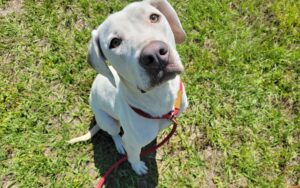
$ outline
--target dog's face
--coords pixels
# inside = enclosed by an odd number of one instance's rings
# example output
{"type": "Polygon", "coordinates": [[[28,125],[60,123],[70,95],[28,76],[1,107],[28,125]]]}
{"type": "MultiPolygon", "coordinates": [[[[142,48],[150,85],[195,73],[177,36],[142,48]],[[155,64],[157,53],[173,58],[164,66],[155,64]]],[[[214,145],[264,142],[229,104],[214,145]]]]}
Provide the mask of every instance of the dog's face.
{"type": "Polygon", "coordinates": [[[184,41],[185,35],[178,18],[174,10],[166,0],[147,0],[147,1],[132,3],[119,12],[112,14],[92,33],[93,37],[91,43],[89,51],[89,62],[97,71],[105,75],[113,82],[111,73],[104,62],[106,58],[117,71],[122,81],[133,86],[142,91],[147,91],[160,84],[175,77],[183,71],[183,67],[176,49],[176,43],[180,43],[184,41]],[[98,54],[94,52],[93,50],[98,50],[98,54]]]}

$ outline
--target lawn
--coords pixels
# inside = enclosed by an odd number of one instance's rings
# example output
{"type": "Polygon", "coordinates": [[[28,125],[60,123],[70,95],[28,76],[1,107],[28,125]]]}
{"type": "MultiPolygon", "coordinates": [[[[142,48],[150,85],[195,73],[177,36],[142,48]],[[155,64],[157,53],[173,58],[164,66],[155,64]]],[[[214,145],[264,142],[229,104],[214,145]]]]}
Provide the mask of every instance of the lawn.
{"type": "MultiPolygon", "coordinates": [[[[186,88],[190,105],[186,113],[179,118],[180,126],[176,134],[167,145],[144,159],[150,168],[148,175],[142,177],[136,176],[127,162],[112,173],[107,182],[107,187],[278,187],[300,184],[300,1],[296,0],[236,0],[232,1],[170,0],[181,20],[187,35],[186,43],[177,46],[186,70],[182,78],[186,88]]],[[[0,187],[94,187],[107,168],[121,157],[112,146],[112,139],[102,131],[91,141],[68,146],[66,141],[87,131],[93,124],[93,115],[88,104],[88,96],[95,73],[86,62],[87,46],[92,29],[96,28],[110,13],[120,10],[131,1],[115,0],[111,1],[63,0],[52,1],[12,0],[0,1],[0,187]]],[[[168,133],[168,129],[158,136],[158,141],[168,133]]]]}

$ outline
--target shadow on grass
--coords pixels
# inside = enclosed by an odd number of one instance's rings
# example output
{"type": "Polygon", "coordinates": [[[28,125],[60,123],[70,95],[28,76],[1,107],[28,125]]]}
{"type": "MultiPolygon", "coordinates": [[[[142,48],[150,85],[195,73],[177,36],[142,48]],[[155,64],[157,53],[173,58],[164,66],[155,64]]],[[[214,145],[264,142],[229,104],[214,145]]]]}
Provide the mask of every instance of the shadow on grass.
{"type": "MultiPolygon", "coordinates": [[[[143,176],[139,176],[135,174],[130,165],[128,161],[124,162],[109,175],[105,182],[105,186],[109,188],[114,187],[134,187],[153,188],[157,186],[158,182],[158,174],[157,165],[155,157],[156,157],[156,151],[142,158],[142,159],[146,164],[148,168],[148,173],[143,176]]],[[[113,142],[111,136],[101,129],[92,139],[93,148],[94,152],[94,157],[95,165],[99,172],[101,177],[102,177],[107,170],[116,162],[124,156],[119,154],[118,154],[113,142]]],[[[147,146],[144,148],[149,148],[156,144],[156,139],[147,146]]],[[[96,124],[95,119],[93,119],[90,124],[90,128],[96,124]]]]}

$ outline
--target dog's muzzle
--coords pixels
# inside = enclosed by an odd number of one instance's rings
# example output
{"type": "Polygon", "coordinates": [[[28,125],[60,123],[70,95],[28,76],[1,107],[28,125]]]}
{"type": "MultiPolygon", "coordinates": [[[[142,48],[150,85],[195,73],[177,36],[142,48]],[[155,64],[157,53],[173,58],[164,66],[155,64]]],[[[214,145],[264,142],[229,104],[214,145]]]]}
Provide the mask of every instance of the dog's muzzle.
{"type": "Polygon", "coordinates": [[[173,78],[178,74],[179,74],[183,71],[181,67],[176,63],[172,53],[171,52],[168,45],[165,43],[161,41],[152,41],[143,48],[140,55],[140,59],[139,61],[140,65],[144,68],[150,78],[150,83],[151,87],[155,86],[165,81],[169,80],[173,78]]]}

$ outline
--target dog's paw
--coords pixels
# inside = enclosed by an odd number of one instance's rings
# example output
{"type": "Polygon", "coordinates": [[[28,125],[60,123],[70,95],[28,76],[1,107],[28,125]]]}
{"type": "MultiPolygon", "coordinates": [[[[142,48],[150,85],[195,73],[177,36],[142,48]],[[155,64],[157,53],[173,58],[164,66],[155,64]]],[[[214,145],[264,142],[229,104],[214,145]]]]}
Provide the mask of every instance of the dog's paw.
{"type": "Polygon", "coordinates": [[[125,154],[125,150],[123,144],[123,142],[121,136],[117,135],[113,135],[115,136],[112,136],[112,138],[116,147],[116,148],[118,152],[119,153],[123,155],[125,154]]]}
{"type": "Polygon", "coordinates": [[[144,162],[143,161],[139,161],[139,162],[132,164],[131,165],[134,171],[139,175],[145,175],[147,173],[148,169],[144,162]]]}

